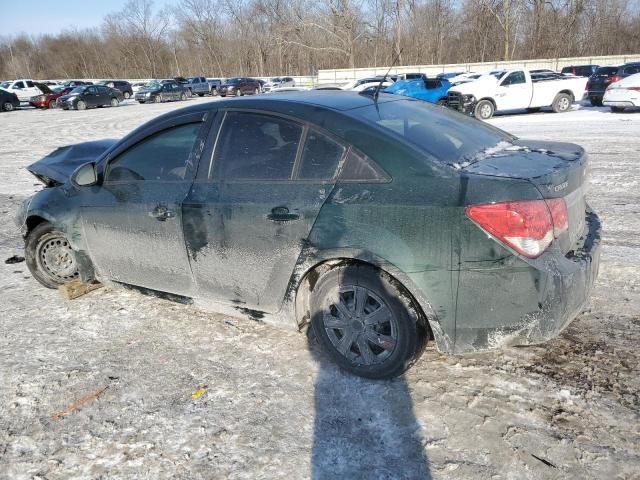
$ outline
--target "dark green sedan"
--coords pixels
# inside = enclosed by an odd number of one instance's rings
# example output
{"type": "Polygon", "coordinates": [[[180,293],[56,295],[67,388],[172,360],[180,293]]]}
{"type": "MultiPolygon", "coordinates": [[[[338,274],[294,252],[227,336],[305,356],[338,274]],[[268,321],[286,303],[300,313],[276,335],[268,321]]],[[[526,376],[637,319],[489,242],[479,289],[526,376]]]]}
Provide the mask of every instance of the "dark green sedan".
{"type": "Polygon", "coordinates": [[[311,325],[319,342],[340,366],[358,375],[386,379],[400,374],[418,358],[429,340],[434,340],[440,352],[459,353],[543,342],[557,334],[583,309],[598,271],[601,223],[585,202],[586,153],[577,145],[522,140],[463,115],[412,99],[382,94],[377,98],[350,92],[314,91],[224,100],[196,105],[158,117],[122,138],[61,147],[28,168],[48,186],[26,202],[17,216],[25,237],[27,264],[37,281],[50,288],[75,279],[125,284],[188,298],[207,307],[297,329],[311,325]]]}

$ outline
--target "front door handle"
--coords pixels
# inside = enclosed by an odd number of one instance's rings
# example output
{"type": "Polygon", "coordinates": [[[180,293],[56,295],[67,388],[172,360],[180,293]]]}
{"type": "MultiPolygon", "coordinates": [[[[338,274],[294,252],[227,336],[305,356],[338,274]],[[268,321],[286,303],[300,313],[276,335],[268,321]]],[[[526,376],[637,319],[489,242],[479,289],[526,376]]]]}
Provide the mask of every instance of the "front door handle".
{"type": "Polygon", "coordinates": [[[176,213],[170,210],[165,206],[163,205],[158,205],[148,214],[160,221],[164,221],[170,218],[174,218],[176,213]]]}
{"type": "Polygon", "coordinates": [[[293,221],[299,219],[300,215],[296,213],[290,213],[288,208],[283,206],[279,206],[272,209],[270,214],[266,217],[270,220],[276,222],[284,222],[293,221]]]}

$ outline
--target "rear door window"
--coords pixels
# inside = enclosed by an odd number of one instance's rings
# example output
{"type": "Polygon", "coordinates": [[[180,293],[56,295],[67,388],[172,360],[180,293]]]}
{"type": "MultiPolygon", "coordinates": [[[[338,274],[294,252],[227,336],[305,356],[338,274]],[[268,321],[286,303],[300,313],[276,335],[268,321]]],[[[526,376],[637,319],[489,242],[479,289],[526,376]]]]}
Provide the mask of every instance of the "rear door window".
{"type": "Polygon", "coordinates": [[[303,128],[300,124],[276,116],[245,112],[227,112],[221,128],[214,157],[214,175],[215,179],[234,180],[284,180],[291,179],[303,128]]]}

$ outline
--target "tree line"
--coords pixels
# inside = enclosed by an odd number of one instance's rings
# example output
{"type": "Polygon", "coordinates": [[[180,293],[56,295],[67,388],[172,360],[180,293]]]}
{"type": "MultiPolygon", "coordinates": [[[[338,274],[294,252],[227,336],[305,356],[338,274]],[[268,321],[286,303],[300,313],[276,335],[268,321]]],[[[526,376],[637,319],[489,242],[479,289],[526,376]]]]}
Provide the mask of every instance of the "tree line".
{"type": "Polygon", "coordinates": [[[395,61],[397,65],[457,63],[640,53],[640,0],[257,0],[176,0],[175,4],[159,8],[150,0],[130,0],[123,9],[106,16],[98,29],[72,29],[53,35],[30,36],[25,34],[0,38],[0,78],[151,78],[200,74],[225,77],[237,75],[313,75],[320,69],[386,66],[395,61]]]}

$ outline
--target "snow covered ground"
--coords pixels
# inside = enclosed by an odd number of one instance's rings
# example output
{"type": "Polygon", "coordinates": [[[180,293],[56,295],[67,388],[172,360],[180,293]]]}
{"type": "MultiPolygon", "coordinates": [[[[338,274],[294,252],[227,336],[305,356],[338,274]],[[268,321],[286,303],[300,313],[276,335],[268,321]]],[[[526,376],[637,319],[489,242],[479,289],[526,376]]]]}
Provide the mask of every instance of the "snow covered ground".
{"type": "Polygon", "coordinates": [[[604,108],[585,108],[564,114],[539,113],[497,117],[490,122],[522,137],[576,142],[586,147],[591,159],[589,201],[604,223],[604,244],[600,274],[589,308],[558,338],[542,346],[455,357],[442,356],[431,347],[405,377],[391,382],[366,381],[338,371],[306,336],[124,290],[101,289],[70,302],[32,280],[24,263],[6,264],[3,260],[22,253],[22,241],[11,220],[18,202],[41,187],[24,167],[59,145],[121,135],[158,114],[185,104],[141,105],[129,103],[120,107],[79,112],[25,110],[0,115],[0,375],[0,478],[23,479],[117,478],[344,479],[415,479],[640,478],[639,358],[640,350],[640,111],[614,115],[604,108]],[[61,418],[53,416],[103,388],[102,394],[61,418]],[[204,385],[208,389],[196,399],[191,395],[204,385]]]}

